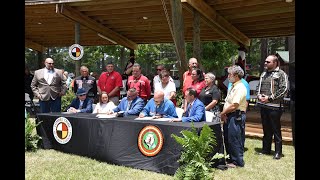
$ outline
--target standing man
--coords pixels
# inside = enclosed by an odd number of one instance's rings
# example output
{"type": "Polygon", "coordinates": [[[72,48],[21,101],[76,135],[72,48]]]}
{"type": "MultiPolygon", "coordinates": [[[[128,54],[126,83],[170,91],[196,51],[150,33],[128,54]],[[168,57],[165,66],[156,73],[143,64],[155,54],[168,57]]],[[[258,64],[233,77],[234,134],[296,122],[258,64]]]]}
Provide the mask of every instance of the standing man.
{"type": "MultiPolygon", "coordinates": [[[[183,78],[183,85],[182,92],[185,97],[185,93],[187,89],[187,88],[191,87],[193,81],[192,76],[192,70],[196,68],[198,68],[198,63],[196,58],[193,57],[189,59],[189,67],[188,65],[189,69],[185,72],[184,71],[183,78]]],[[[186,111],[187,103],[185,99],[182,102],[182,110],[183,108],[185,112],[186,111]]]]}
{"type": "Polygon", "coordinates": [[[100,95],[102,91],[103,91],[107,92],[110,101],[111,101],[116,105],[120,104],[119,103],[120,93],[120,89],[122,86],[122,78],[119,72],[115,71],[114,72],[114,68],[113,61],[112,63],[111,61],[107,63],[106,68],[107,71],[102,73],[99,78],[98,83],[98,90],[100,95]]]}
{"type": "Polygon", "coordinates": [[[39,98],[40,108],[41,113],[57,112],[61,112],[61,96],[65,95],[67,88],[66,84],[65,79],[63,76],[62,70],[54,68],[54,62],[52,58],[46,58],[45,61],[45,67],[41,69],[35,71],[34,76],[31,83],[31,87],[33,92],[35,96],[39,98]]]}
{"type": "Polygon", "coordinates": [[[284,71],[279,68],[280,64],[278,58],[274,55],[269,55],[266,59],[264,65],[265,71],[261,74],[260,79],[259,85],[257,91],[257,96],[258,100],[257,105],[261,108],[260,112],[261,116],[264,135],[263,138],[263,142],[262,151],[258,154],[270,154],[271,150],[272,138],[274,135],[275,149],[274,159],[280,159],[282,155],[282,144],[281,125],[280,120],[282,113],[283,104],[282,103],[284,97],[287,92],[288,88],[288,79],[287,75],[284,71]]]}
{"type": "Polygon", "coordinates": [[[128,86],[128,88],[130,88],[134,87],[137,91],[138,92],[138,96],[144,100],[145,104],[146,104],[151,95],[151,87],[149,79],[141,73],[141,66],[137,63],[136,62],[133,66],[132,71],[132,76],[129,76],[127,84],[128,86]]]}
{"type": "Polygon", "coordinates": [[[241,82],[241,78],[244,76],[244,72],[241,67],[237,65],[234,65],[228,68],[228,78],[232,85],[226,96],[224,105],[223,110],[220,114],[221,115],[221,119],[224,123],[224,136],[225,138],[226,152],[231,156],[227,165],[230,169],[238,166],[243,167],[245,163],[243,158],[244,150],[245,133],[244,132],[246,116],[246,109],[247,105],[246,98],[247,91],[245,85],[241,82]]]}
{"type": "Polygon", "coordinates": [[[74,86],[73,90],[76,95],[78,89],[82,89],[82,88],[87,91],[87,98],[91,98],[93,102],[95,98],[96,100],[97,92],[97,88],[96,79],[90,75],[89,74],[89,69],[85,66],[81,66],[80,69],[80,73],[81,75],[75,78],[74,82],[74,86]]]}

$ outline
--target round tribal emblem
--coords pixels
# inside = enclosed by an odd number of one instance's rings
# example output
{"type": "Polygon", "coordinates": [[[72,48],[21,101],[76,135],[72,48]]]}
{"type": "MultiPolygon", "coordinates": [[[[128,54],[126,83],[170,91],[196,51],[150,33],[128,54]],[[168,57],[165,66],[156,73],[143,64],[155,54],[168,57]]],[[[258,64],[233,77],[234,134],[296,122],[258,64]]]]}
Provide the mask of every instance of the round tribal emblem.
{"type": "Polygon", "coordinates": [[[78,44],[73,44],[73,45],[69,47],[69,56],[74,60],[78,60],[82,58],[84,54],[84,51],[82,46],[78,44]]]}
{"type": "Polygon", "coordinates": [[[71,124],[68,119],[67,119],[64,117],[60,117],[56,119],[53,126],[53,133],[54,137],[58,143],[62,144],[66,144],[71,139],[72,133],[72,128],[71,124]]]}
{"type": "Polygon", "coordinates": [[[162,148],[164,139],[161,131],[158,127],[151,125],[147,125],[149,126],[145,126],[140,132],[138,138],[138,147],[141,153],[145,155],[146,156],[154,156],[158,154],[162,148]]]}

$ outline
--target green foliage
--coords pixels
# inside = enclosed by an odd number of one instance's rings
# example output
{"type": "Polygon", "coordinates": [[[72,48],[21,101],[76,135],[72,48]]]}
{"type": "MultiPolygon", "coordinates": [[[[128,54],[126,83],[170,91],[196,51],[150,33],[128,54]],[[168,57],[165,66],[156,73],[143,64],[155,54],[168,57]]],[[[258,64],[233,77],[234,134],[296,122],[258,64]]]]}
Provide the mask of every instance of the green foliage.
{"type": "MultiPolygon", "coordinates": [[[[182,130],[181,133],[184,137],[180,137],[174,134],[170,135],[184,148],[178,161],[180,163],[180,167],[176,170],[175,177],[178,179],[199,180],[197,179],[213,179],[213,172],[211,166],[213,163],[211,158],[210,160],[209,154],[213,151],[216,144],[216,138],[214,132],[206,123],[203,127],[201,131],[199,136],[195,128],[193,122],[191,131],[186,130],[182,130]]],[[[214,157],[217,158],[217,156],[214,157]]]]}
{"type": "Polygon", "coordinates": [[[27,114],[27,118],[25,120],[25,151],[35,151],[39,148],[37,146],[38,142],[41,138],[35,131],[36,127],[42,122],[40,122],[37,124],[29,118],[29,114],[27,114]]]}
{"type": "Polygon", "coordinates": [[[182,89],[180,89],[176,91],[176,101],[177,101],[176,105],[177,107],[181,107],[182,103],[184,99],[183,92],[182,94],[182,89]]]}
{"type": "Polygon", "coordinates": [[[61,102],[61,111],[64,111],[62,112],[66,111],[67,108],[71,103],[74,98],[76,98],[76,96],[74,92],[70,89],[70,91],[69,89],[63,97],[62,95],[61,102]]]}

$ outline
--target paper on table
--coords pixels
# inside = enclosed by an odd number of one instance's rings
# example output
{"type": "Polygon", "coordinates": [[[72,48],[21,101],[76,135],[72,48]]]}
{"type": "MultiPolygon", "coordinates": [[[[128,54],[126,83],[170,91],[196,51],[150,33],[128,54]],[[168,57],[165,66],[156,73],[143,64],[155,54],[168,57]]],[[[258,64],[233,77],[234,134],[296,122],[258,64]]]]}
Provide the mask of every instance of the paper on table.
{"type": "Polygon", "coordinates": [[[116,114],[110,114],[112,115],[104,114],[97,114],[96,117],[101,118],[115,118],[116,116],[116,114]]]}
{"type": "Polygon", "coordinates": [[[155,119],[154,117],[145,117],[141,118],[137,117],[139,118],[135,118],[135,120],[146,120],[161,121],[168,121],[172,119],[170,118],[159,118],[155,119]]]}

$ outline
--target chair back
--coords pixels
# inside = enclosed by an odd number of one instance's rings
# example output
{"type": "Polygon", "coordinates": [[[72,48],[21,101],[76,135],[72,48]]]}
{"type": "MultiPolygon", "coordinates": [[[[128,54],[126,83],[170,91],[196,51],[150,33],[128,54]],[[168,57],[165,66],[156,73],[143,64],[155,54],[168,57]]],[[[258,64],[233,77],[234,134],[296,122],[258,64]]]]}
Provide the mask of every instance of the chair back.
{"type": "Polygon", "coordinates": [[[215,116],[213,112],[207,111],[205,111],[206,118],[206,122],[212,122],[214,116],[215,116]]]}
{"type": "Polygon", "coordinates": [[[179,119],[181,119],[184,111],[184,109],[177,107],[176,108],[176,112],[177,114],[179,119]]]}

